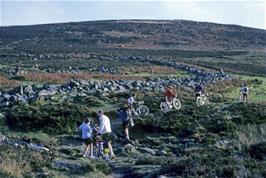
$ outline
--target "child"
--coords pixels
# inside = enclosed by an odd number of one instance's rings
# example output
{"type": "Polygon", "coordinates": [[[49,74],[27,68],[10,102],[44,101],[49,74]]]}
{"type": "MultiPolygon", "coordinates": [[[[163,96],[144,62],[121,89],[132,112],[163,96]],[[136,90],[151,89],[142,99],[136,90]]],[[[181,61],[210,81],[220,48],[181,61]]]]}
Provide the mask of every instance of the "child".
{"type": "Polygon", "coordinates": [[[93,158],[93,149],[92,134],[92,130],[90,126],[90,119],[88,118],[86,118],[83,123],[79,126],[79,128],[82,132],[82,138],[85,143],[85,146],[84,153],[83,157],[87,157],[88,152],[90,151],[90,157],[93,158]]]}

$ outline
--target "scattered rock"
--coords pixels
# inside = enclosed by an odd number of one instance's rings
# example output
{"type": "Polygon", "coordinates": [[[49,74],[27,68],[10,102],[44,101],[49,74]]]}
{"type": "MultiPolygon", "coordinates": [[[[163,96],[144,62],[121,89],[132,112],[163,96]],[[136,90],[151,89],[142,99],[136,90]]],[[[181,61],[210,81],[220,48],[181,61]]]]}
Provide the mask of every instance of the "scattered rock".
{"type": "Polygon", "coordinates": [[[131,154],[132,153],[136,153],[137,151],[135,147],[131,144],[126,144],[123,148],[123,152],[131,154]]]}
{"type": "Polygon", "coordinates": [[[156,151],[158,151],[147,147],[140,148],[142,147],[138,147],[137,150],[142,153],[147,153],[152,155],[156,155],[156,151]]]}
{"type": "Polygon", "coordinates": [[[83,166],[79,163],[72,162],[67,160],[57,160],[55,161],[51,164],[52,168],[56,169],[69,171],[72,170],[80,170],[82,167],[83,166]]]}

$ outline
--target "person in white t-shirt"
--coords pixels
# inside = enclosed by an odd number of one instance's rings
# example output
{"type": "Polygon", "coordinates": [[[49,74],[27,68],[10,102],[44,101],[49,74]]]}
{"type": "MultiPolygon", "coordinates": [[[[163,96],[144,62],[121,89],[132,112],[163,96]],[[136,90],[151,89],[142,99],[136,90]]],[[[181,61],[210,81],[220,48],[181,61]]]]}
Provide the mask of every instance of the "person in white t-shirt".
{"type": "Polygon", "coordinates": [[[105,115],[104,114],[102,110],[99,110],[98,113],[99,120],[100,122],[99,133],[102,135],[102,139],[107,142],[108,142],[108,147],[110,151],[111,157],[115,157],[115,155],[114,155],[111,143],[112,132],[111,128],[110,119],[105,115]]]}
{"type": "Polygon", "coordinates": [[[86,157],[89,156],[87,155],[90,150],[90,157],[93,157],[93,149],[92,134],[92,130],[90,126],[90,119],[88,118],[86,118],[83,123],[79,126],[80,131],[81,129],[82,134],[82,138],[85,144],[84,155],[82,156],[86,157]]]}

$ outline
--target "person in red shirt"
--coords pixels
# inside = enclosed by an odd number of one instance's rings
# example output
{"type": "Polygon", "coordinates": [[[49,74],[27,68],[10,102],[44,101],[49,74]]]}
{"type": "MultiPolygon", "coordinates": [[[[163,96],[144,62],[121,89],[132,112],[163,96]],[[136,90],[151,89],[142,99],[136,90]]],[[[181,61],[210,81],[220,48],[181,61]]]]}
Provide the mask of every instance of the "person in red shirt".
{"type": "Polygon", "coordinates": [[[176,96],[175,91],[174,93],[173,88],[174,87],[170,86],[168,87],[167,87],[164,94],[165,98],[165,100],[169,105],[170,103],[176,96]]]}

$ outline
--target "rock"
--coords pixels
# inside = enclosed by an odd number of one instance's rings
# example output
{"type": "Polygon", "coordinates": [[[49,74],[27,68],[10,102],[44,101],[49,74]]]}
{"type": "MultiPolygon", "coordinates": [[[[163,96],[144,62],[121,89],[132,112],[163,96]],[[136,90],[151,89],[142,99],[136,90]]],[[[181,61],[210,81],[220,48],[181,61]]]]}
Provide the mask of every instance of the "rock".
{"type": "Polygon", "coordinates": [[[123,148],[123,152],[127,153],[131,154],[129,153],[134,153],[138,152],[132,144],[126,144],[123,148]]]}
{"type": "Polygon", "coordinates": [[[3,94],[4,101],[6,101],[10,100],[11,96],[12,95],[5,93],[7,94],[3,94]]]}
{"type": "Polygon", "coordinates": [[[0,131],[0,143],[4,141],[6,138],[0,131]]]}
{"type": "Polygon", "coordinates": [[[142,153],[147,153],[152,155],[156,155],[156,151],[158,151],[147,147],[143,147],[145,148],[138,147],[137,150],[142,153]]]}
{"type": "Polygon", "coordinates": [[[78,170],[82,168],[82,165],[79,163],[71,162],[67,160],[57,160],[55,161],[51,164],[52,168],[56,169],[69,171],[71,170],[75,171],[73,170],[78,170]]]}
{"type": "Polygon", "coordinates": [[[40,91],[38,94],[39,98],[41,96],[51,96],[56,94],[57,92],[55,89],[51,88],[50,88],[46,90],[45,89],[40,91]]]}
{"type": "Polygon", "coordinates": [[[72,89],[72,87],[76,87],[80,86],[80,83],[78,81],[72,80],[69,82],[69,85],[72,89]]]}
{"type": "Polygon", "coordinates": [[[103,92],[108,92],[111,91],[107,88],[103,88],[103,92]]]}
{"type": "Polygon", "coordinates": [[[164,150],[160,150],[160,152],[159,152],[161,156],[166,155],[168,153],[164,150]]]}
{"type": "Polygon", "coordinates": [[[86,86],[90,85],[89,82],[88,82],[84,80],[81,80],[80,78],[79,83],[82,85],[88,85],[86,86]]]}
{"type": "Polygon", "coordinates": [[[156,178],[169,178],[165,176],[163,176],[165,175],[161,175],[156,178]]]}

